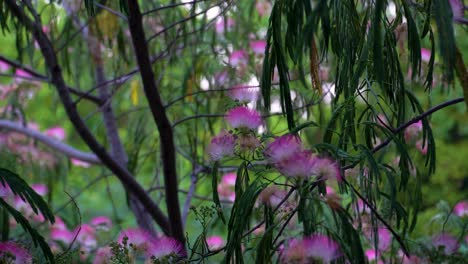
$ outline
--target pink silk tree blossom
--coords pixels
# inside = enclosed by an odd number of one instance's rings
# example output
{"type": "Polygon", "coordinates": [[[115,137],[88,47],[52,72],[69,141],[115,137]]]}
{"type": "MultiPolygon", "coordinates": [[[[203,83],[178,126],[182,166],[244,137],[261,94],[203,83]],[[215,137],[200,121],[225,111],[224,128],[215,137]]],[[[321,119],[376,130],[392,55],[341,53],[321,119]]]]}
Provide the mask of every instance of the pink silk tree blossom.
{"type": "Polygon", "coordinates": [[[227,114],[225,118],[228,123],[229,123],[231,127],[241,129],[250,129],[254,130],[261,126],[263,122],[260,114],[256,111],[243,106],[239,106],[230,110],[227,114]]]}

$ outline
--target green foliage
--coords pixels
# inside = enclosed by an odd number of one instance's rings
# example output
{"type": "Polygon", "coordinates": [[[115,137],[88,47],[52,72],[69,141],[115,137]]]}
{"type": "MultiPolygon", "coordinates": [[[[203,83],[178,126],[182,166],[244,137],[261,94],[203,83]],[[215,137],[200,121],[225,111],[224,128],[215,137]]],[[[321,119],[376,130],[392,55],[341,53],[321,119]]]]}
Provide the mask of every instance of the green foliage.
{"type": "MultiPolygon", "coordinates": [[[[39,212],[43,215],[45,219],[54,224],[55,220],[53,213],[50,210],[45,201],[20,177],[16,174],[6,169],[0,168],[0,183],[4,186],[9,186],[12,192],[17,195],[31,206],[35,214],[39,214],[39,212]]],[[[0,198],[0,206],[9,213],[23,228],[30,235],[34,245],[40,247],[47,261],[51,263],[55,263],[54,256],[43,236],[35,229],[23,215],[12,207],[4,200],[0,198]]]]}

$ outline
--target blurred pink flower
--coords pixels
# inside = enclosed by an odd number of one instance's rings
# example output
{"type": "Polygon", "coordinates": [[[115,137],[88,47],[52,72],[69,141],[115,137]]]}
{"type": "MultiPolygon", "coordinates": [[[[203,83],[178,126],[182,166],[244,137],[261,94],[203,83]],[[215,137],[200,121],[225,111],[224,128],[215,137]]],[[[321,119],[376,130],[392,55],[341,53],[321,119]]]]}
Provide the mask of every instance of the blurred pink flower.
{"type": "Polygon", "coordinates": [[[210,156],[213,161],[217,161],[225,157],[232,156],[234,153],[234,148],[236,143],[236,139],[235,138],[232,134],[227,132],[223,129],[219,134],[212,139],[210,144],[208,148],[208,152],[210,156]]]}
{"type": "Polygon", "coordinates": [[[404,134],[405,140],[408,141],[414,140],[419,134],[422,130],[423,129],[422,122],[420,121],[417,122],[412,124],[408,127],[405,129],[404,134]]]}
{"type": "Polygon", "coordinates": [[[369,249],[365,251],[366,258],[367,258],[369,262],[372,262],[380,264],[383,263],[380,259],[379,261],[380,255],[381,254],[377,251],[373,249],[369,249]]]}
{"type": "Polygon", "coordinates": [[[449,0],[450,5],[452,10],[453,15],[453,19],[455,20],[458,18],[463,18],[464,16],[464,11],[465,7],[464,6],[463,1],[457,0],[449,0]]]}
{"type": "Polygon", "coordinates": [[[255,129],[262,125],[262,119],[260,114],[256,111],[243,106],[239,106],[230,110],[227,114],[225,118],[228,123],[234,128],[245,129],[255,129]]]}
{"type": "Polygon", "coordinates": [[[17,243],[10,241],[6,241],[8,242],[0,242],[0,261],[4,258],[8,259],[7,254],[15,257],[14,262],[7,262],[5,263],[24,264],[32,264],[32,257],[28,251],[17,243]]]}
{"type": "Polygon", "coordinates": [[[209,236],[211,237],[207,237],[206,240],[209,250],[213,251],[222,248],[224,244],[224,239],[220,236],[209,236]]]}
{"type": "Polygon", "coordinates": [[[54,127],[47,129],[45,132],[46,135],[54,138],[58,140],[63,141],[65,138],[65,130],[61,127],[54,127]]]}
{"type": "Polygon", "coordinates": [[[222,182],[228,185],[234,186],[235,185],[237,176],[236,173],[229,173],[225,174],[222,178],[222,182]]]}
{"type": "Polygon", "coordinates": [[[9,196],[13,193],[12,192],[7,183],[0,180],[0,197],[4,198],[9,196]]]}
{"type": "Polygon", "coordinates": [[[237,50],[232,52],[229,58],[229,64],[233,67],[240,66],[241,64],[244,65],[248,63],[248,56],[246,51],[244,50],[237,50]]]}
{"type": "Polygon", "coordinates": [[[247,103],[252,102],[257,100],[259,96],[259,91],[258,87],[254,87],[246,85],[239,85],[231,88],[228,92],[228,96],[232,99],[238,101],[242,103],[247,103]]]}
{"type": "Polygon", "coordinates": [[[290,157],[295,153],[303,150],[299,137],[292,135],[288,134],[277,138],[271,143],[267,146],[264,152],[265,157],[272,163],[276,163],[281,161],[290,157]]]}
{"type": "Polygon", "coordinates": [[[444,247],[444,250],[445,254],[449,255],[455,253],[458,249],[459,246],[456,238],[451,235],[447,233],[441,233],[439,234],[434,236],[432,240],[432,243],[435,248],[444,247]]]}
{"type": "Polygon", "coordinates": [[[315,161],[312,170],[313,174],[317,176],[318,178],[323,179],[335,179],[340,182],[341,180],[342,182],[342,177],[336,162],[333,161],[326,158],[315,158],[315,161]]]}
{"type": "Polygon", "coordinates": [[[222,178],[220,182],[217,187],[218,195],[219,193],[220,198],[226,199],[233,202],[235,201],[235,191],[234,189],[236,181],[236,177],[237,177],[236,173],[226,173],[222,178]]]}
{"type": "Polygon", "coordinates": [[[256,9],[260,17],[267,15],[271,12],[272,7],[271,3],[267,0],[257,0],[256,3],[256,9]]]}
{"type": "Polygon", "coordinates": [[[431,56],[431,52],[430,50],[425,48],[421,48],[421,61],[426,62],[424,63],[429,63],[431,56]]]}
{"type": "Polygon", "coordinates": [[[60,241],[66,245],[67,246],[72,242],[76,234],[66,229],[53,229],[52,231],[51,229],[50,235],[51,239],[55,241],[60,241]]]}
{"type": "Polygon", "coordinates": [[[240,150],[245,151],[253,151],[259,147],[260,147],[261,143],[259,139],[254,135],[253,134],[249,134],[245,135],[246,134],[240,134],[238,138],[238,143],[240,150]]]}
{"type": "Polygon", "coordinates": [[[10,68],[10,64],[7,63],[1,60],[0,61],[0,73],[3,73],[9,70],[10,68]]]}
{"type": "Polygon", "coordinates": [[[113,255],[111,248],[112,247],[106,246],[104,247],[102,247],[97,250],[94,258],[92,263],[95,264],[108,264],[112,263],[111,260],[111,258],[113,255]]]}
{"type": "Polygon", "coordinates": [[[221,34],[225,32],[226,31],[230,31],[235,24],[235,22],[232,18],[228,18],[226,22],[225,22],[224,18],[220,18],[216,23],[215,27],[216,33],[221,34]]]}
{"type": "Polygon", "coordinates": [[[296,152],[286,159],[284,159],[276,163],[275,166],[283,175],[290,177],[308,177],[313,175],[315,163],[317,159],[314,154],[310,151],[305,150],[305,151],[296,152]]]}
{"type": "Polygon", "coordinates": [[[117,240],[120,243],[122,243],[124,237],[128,237],[127,244],[128,245],[132,244],[138,251],[146,251],[148,247],[151,240],[153,239],[151,235],[146,231],[142,229],[138,228],[128,228],[130,229],[122,230],[117,240]]]}
{"type": "Polygon", "coordinates": [[[48,192],[48,187],[44,184],[34,184],[30,186],[32,187],[31,188],[37,193],[42,196],[45,196],[48,192]]]}
{"type": "Polygon", "coordinates": [[[266,41],[262,40],[258,40],[254,41],[250,41],[250,47],[254,54],[262,55],[266,52],[265,51],[267,45],[266,41]]]}
{"type": "Polygon", "coordinates": [[[459,217],[468,216],[468,200],[465,200],[458,202],[455,206],[453,210],[453,213],[459,217]]]}
{"type": "Polygon", "coordinates": [[[15,74],[15,81],[18,83],[22,82],[26,80],[31,81],[27,79],[34,77],[31,74],[24,70],[19,68],[18,67],[15,71],[14,76],[15,74]]]}
{"type": "Polygon", "coordinates": [[[261,203],[266,204],[273,208],[276,208],[286,196],[287,194],[288,193],[284,190],[280,190],[277,186],[273,185],[271,185],[264,189],[259,195],[259,199],[261,203]]]}
{"type": "Polygon", "coordinates": [[[112,220],[106,216],[96,216],[98,217],[94,217],[90,222],[93,227],[98,230],[99,229],[101,229],[107,231],[112,227],[112,220]]]}
{"type": "Polygon", "coordinates": [[[50,224],[50,229],[53,230],[67,230],[67,228],[65,224],[61,218],[62,217],[56,216],[55,217],[55,223],[51,225],[50,224]]]}
{"type": "Polygon", "coordinates": [[[91,164],[80,160],[79,159],[71,158],[71,161],[72,165],[79,167],[87,168],[90,167],[91,164]]]}
{"type": "Polygon", "coordinates": [[[95,248],[97,245],[97,241],[95,233],[95,229],[91,226],[87,224],[82,224],[80,229],[80,227],[75,228],[74,232],[72,233],[76,234],[78,233],[77,237],[77,241],[85,248],[89,250],[95,248]]]}
{"type": "Polygon", "coordinates": [[[329,263],[334,260],[340,257],[343,254],[340,252],[339,245],[334,240],[324,235],[319,234],[301,239],[291,239],[287,248],[283,249],[281,253],[281,263],[315,263],[317,260],[321,263],[329,263]]]}
{"type": "Polygon", "coordinates": [[[172,238],[166,237],[160,237],[162,238],[152,240],[149,244],[147,251],[146,249],[146,254],[148,258],[154,257],[157,259],[170,255],[182,256],[183,248],[183,246],[176,240],[172,238]]]}
{"type": "MultiPolygon", "coordinates": [[[[378,238],[378,243],[377,247],[378,251],[387,251],[389,248],[392,242],[392,237],[390,232],[387,228],[383,227],[379,227],[377,232],[378,238]]],[[[374,241],[373,235],[370,239],[371,244],[373,245],[374,241]]]]}
{"type": "Polygon", "coordinates": [[[357,199],[357,203],[356,206],[359,214],[364,213],[370,214],[371,213],[371,209],[360,199],[358,201],[357,199]]]}
{"type": "Polygon", "coordinates": [[[421,139],[419,140],[415,143],[416,150],[417,149],[419,151],[424,155],[428,154],[427,153],[428,147],[428,142],[426,141],[423,148],[423,140],[421,139]]]}

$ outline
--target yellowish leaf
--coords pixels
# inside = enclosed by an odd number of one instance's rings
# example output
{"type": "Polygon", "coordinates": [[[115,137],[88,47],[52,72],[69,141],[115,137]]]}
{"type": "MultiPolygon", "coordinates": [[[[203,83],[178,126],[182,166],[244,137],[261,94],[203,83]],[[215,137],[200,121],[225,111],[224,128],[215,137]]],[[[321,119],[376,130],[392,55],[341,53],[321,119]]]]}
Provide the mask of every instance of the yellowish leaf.
{"type": "Polygon", "coordinates": [[[139,85],[139,81],[135,79],[136,80],[132,80],[131,85],[131,91],[130,89],[131,95],[131,101],[134,106],[138,105],[139,99],[138,93],[139,85]]]}

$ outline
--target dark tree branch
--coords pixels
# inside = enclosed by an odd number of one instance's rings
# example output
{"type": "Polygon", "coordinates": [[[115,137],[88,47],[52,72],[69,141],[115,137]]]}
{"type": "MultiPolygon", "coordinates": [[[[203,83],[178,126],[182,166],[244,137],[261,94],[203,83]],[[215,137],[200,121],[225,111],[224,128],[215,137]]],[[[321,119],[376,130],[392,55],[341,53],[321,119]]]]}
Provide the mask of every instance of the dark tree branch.
{"type": "Polygon", "coordinates": [[[155,76],[152,70],[148,48],[142,23],[142,17],[139,6],[137,1],[128,0],[129,13],[128,17],[129,27],[137,61],[142,79],[144,91],[151,111],[159,132],[161,145],[161,157],[163,165],[165,188],[165,194],[166,204],[169,216],[170,224],[170,232],[172,236],[184,245],[184,253],[185,251],[185,237],[179,203],[178,196],[178,186],[176,168],[176,157],[172,126],[166,114],[155,80],[155,76]]]}
{"type": "Polygon", "coordinates": [[[68,89],[66,85],[54,50],[52,44],[45,33],[42,30],[41,24],[32,21],[17,4],[15,0],[5,0],[6,5],[10,10],[12,15],[16,17],[32,34],[39,45],[42,53],[45,60],[45,64],[51,76],[51,82],[56,88],[70,120],[81,137],[90,148],[99,158],[119,179],[140,201],[148,210],[154,219],[162,229],[164,233],[169,234],[171,229],[169,221],[167,218],[143,188],[123,166],[117,162],[107,153],[105,149],[96,139],[83,121],[76,108],[73,102],[68,89]]]}

